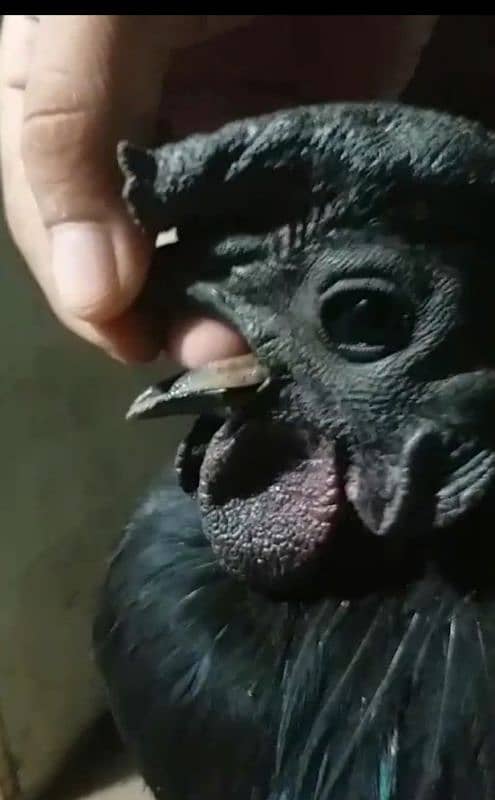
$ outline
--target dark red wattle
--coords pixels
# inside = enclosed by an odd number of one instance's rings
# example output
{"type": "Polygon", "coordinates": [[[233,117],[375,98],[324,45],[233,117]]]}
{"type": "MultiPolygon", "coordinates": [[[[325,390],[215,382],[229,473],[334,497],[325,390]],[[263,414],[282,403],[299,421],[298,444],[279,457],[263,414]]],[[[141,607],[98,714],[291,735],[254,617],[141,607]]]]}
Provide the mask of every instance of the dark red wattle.
{"type": "Polygon", "coordinates": [[[345,496],[339,479],[333,446],[327,442],[316,441],[304,431],[283,422],[268,420],[249,420],[238,427],[228,422],[215,434],[208,447],[201,467],[198,495],[204,531],[223,566],[234,575],[274,589],[316,568],[331,542],[345,503],[345,496]]]}

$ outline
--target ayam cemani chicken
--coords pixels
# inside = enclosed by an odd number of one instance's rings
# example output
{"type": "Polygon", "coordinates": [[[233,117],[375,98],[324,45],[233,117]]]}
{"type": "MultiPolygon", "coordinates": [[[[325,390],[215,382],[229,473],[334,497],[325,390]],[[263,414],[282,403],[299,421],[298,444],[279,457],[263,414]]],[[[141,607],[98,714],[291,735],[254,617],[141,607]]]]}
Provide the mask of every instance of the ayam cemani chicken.
{"type": "Polygon", "coordinates": [[[197,420],[176,455],[177,481],[163,474],[132,519],[110,566],[95,627],[96,653],[116,720],[144,778],[156,797],[171,800],[493,800],[495,796],[495,244],[495,136],[476,123],[413,107],[380,103],[312,106],[230,124],[219,131],[147,151],[122,143],[118,157],[126,178],[125,196],[135,218],[152,234],[176,227],[179,241],[157,250],[147,293],[156,313],[179,300],[230,323],[246,338],[251,354],[209,365],[148,389],[132,404],[130,418],[194,414],[197,420]]]}

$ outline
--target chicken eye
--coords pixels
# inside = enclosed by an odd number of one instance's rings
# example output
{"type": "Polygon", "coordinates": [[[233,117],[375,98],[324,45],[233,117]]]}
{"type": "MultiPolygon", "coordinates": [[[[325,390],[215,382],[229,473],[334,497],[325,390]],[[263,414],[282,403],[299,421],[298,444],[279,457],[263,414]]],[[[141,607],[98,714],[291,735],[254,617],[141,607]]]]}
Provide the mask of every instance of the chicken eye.
{"type": "Polygon", "coordinates": [[[334,286],[321,300],[321,319],[326,338],[343,356],[352,360],[367,361],[376,360],[404,347],[411,336],[412,316],[407,303],[396,291],[379,287],[348,288],[339,290],[334,286]]]}

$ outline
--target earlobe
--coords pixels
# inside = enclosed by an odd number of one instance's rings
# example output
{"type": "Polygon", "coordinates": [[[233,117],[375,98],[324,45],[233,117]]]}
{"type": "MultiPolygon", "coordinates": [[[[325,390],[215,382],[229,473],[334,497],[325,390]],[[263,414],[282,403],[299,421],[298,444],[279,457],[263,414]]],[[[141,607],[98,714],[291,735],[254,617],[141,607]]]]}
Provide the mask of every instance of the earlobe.
{"type": "Polygon", "coordinates": [[[367,466],[355,464],[346,486],[347,494],[365,527],[376,535],[382,537],[398,537],[406,538],[417,535],[419,531],[430,531],[435,517],[435,498],[440,485],[444,455],[440,433],[431,422],[420,422],[406,439],[398,463],[383,457],[380,470],[375,461],[367,466]]]}
{"type": "Polygon", "coordinates": [[[435,528],[444,528],[482,504],[483,500],[491,493],[495,492],[495,455],[492,451],[476,449],[476,446],[466,442],[466,450],[471,449],[471,454],[462,459],[449,474],[447,480],[437,494],[436,512],[434,523],[435,528]]]}
{"type": "Polygon", "coordinates": [[[422,412],[428,416],[441,434],[445,465],[437,493],[434,528],[442,528],[448,526],[481,504],[487,497],[495,493],[495,438],[493,434],[493,411],[495,399],[495,373],[490,369],[455,375],[432,386],[432,397],[422,405],[422,412]]]}
{"type": "Polygon", "coordinates": [[[378,533],[380,536],[395,534],[417,535],[418,531],[429,531],[433,522],[435,513],[435,495],[440,482],[443,469],[443,449],[440,434],[431,423],[426,422],[420,425],[405,443],[396,481],[395,492],[391,501],[385,509],[378,533]]]}

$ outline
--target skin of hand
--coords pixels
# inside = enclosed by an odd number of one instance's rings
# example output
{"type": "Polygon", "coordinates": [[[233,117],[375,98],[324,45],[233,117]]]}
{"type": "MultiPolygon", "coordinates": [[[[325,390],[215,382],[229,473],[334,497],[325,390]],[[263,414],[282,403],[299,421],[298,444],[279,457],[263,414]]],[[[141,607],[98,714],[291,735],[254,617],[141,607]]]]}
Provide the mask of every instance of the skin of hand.
{"type": "Polygon", "coordinates": [[[211,129],[238,117],[267,112],[286,106],[337,99],[395,98],[408,82],[437,18],[431,15],[351,16],[132,15],[122,16],[94,15],[5,15],[0,46],[0,150],[5,215],[14,239],[55,314],[69,329],[122,361],[150,361],[162,350],[187,367],[244,351],[245,344],[238,334],[215,320],[180,318],[163,321],[163,332],[159,336],[133,306],[145,280],[153,245],[131,221],[120,197],[121,179],[116,169],[115,148],[120,138],[151,145],[165,140],[167,129],[175,136],[211,129]]]}

